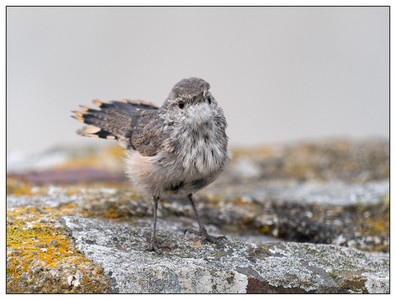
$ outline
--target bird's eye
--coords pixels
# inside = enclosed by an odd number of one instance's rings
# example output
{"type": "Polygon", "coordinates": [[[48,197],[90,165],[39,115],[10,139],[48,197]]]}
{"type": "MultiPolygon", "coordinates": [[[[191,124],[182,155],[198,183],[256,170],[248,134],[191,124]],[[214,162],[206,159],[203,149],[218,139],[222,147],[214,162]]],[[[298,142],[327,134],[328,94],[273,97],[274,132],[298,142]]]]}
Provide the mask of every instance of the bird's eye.
{"type": "Polygon", "coordinates": [[[207,97],[206,100],[208,103],[209,104],[213,103],[212,102],[210,97],[207,97]]]}
{"type": "Polygon", "coordinates": [[[179,101],[178,103],[178,107],[181,109],[185,108],[184,107],[184,102],[183,101],[179,101]]]}

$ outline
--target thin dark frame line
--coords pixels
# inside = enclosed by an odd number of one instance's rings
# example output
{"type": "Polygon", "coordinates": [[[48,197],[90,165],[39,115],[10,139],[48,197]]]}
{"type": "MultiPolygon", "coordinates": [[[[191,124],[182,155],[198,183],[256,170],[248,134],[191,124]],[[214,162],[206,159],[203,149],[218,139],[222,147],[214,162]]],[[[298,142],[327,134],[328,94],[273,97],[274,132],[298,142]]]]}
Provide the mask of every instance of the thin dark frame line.
{"type": "MultiPolygon", "coordinates": [[[[389,30],[388,39],[389,43],[388,50],[388,104],[389,110],[388,112],[389,120],[388,128],[389,132],[389,142],[388,146],[389,152],[389,184],[391,181],[391,173],[390,169],[391,165],[391,103],[391,25],[391,5],[326,5],[322,6],[316,5],[295,5],[285,6],[267,5],[260,6],[254,5],[250,6],[236,5],[217,5],[213,6],[201,5],[194,5],[190,6],[182,5],[160,5],[156,6],[138,5],[131,5],[129,6],[123,5],[60,5],[9,5],[5,7],[5,88],[5,167],[5,177],[7,181],[7,151],[8,147],[7,140],[7,126],[8,122],[7,117],[7,99],[7,56],[8,58],[7,49],[7,8],[41,8],[45,7],[52,8],[127,8],[131,7],[142,8],[200,8],[248,8],[259,8],[263,7],[268,8],[305,8],[309,7],[316,8],[367,8],[388,8],[388,20],[389,30]]],[[[5,201],[5,228],[7,225],[7,201],[5,201]]],[[[391,278],[391,261],[392,255],[389,256],[389,278],[391,278]]],[[[6,286],[6,277],[5,280],[5,294],[24,294],[22,293],[8,293],[6,286]]],[[[389,236],[390,238],[391,224],[391,217],[389,220],[389,236]]],[[[391,185],[389,185],[389,200],[391,196],[391,185]]],[[[101,294],[104,295],[120,295],[116,293],[101,294]]],[[[391,242],[389,245],[389,253],[391,253],[391,242]]],[[[5,199],[7,199],[7,192],[5,188],[5,199]]],[[[129,295],[135,295],[135,293],[126,293],[129,295]]],[[[389,212],[391,207],[390,200],[389,202],[389,212]]],[[[8,255],[5,252],[6,260],[8,255]]],[[[391,293],[390,289],[387,294],[391,293]]],[[[199,294],[207,294],[205,293],[196,293],[199,294]]],[[[54,295],[57,293],[49,293],[54,295]]]]}

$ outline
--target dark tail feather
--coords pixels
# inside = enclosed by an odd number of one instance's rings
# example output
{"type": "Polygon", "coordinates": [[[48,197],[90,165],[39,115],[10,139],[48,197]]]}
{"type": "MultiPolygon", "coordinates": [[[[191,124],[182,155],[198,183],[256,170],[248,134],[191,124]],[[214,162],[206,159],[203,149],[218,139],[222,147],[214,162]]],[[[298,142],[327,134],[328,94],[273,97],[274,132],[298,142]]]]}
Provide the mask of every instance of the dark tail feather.
{"type": "Polygon", "coordinates": [[[72,117],[81,122],[87,125],[77,131],[77,133],[84,136],[116,140],[125,140],[129,139],[132,133],[132,121],[134,114],[137,110],[148,110],[159,109],[156,106],[148,102],[123,100],[123,102],[117,101],[105,102],[98,100],[94,100],[93,102],[99,109],[95,109],[85,106],[80,106],[82,111],[73,111],[74,115],[72,117]]]}

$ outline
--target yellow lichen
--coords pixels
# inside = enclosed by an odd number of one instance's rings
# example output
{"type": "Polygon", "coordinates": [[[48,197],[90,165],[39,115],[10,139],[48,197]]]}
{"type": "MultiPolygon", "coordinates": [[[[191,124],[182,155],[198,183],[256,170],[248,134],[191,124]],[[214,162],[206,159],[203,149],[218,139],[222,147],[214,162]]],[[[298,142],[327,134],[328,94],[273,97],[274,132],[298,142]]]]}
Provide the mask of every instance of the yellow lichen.
{"type": "Polygon", "coordinates": [[[249,148],[250,149],[242,148],[236,148],[232,149],[232,160],[235,161],[241,158],[242,157],[251,157],[264,158],[268,157],[274,153],[274,149],[272,147],[268,146],[259,146],[261,147],[249,148]]]}
{"type": "Polygon", "coordinates": [[[118,213],[117,213],[114,207],[109,207],[108,210],[104,211],[103,214],[104,217],[111,218],[113,219],[122,217],[123,216],[118,213]]]}
{"type": "Polygon", "coordinates": [[[389,209],[390,204],[389,193],[387,193],[384,198],[383,207],[385,209],[389,209]]]}
{"type": "Polygon", "coordinates": [[[7,195],[18,195],[16,196],[26,195],[30,196],[33,194],[32,191],[32,186],[28,182],[21,180],[17,178],[12,178],[8,177],[6,185],[7,195]]]}
{"type": "Polygon", "coordinates": [[[243,201],[240,197],[238,197],[234,200],[234,204],[241,206],[245,206],[247,203],[243,201]]]}
{"type": "Polygon", "coordinates": [[[252,222],[252,219],[248,217],[244,217],[243,219],[243,223],[246,224],[248,224],[252,222]]]}
{"type": "Polygon", "coordinates": [[[100,165],[100,161],[98,157],[96,155],[92,155],[86,157],[69,159],[67,162],[58,165],[53,169],[59,170],[68,169],[72,169],[78,167],[95,167],[99,165],[100,165]]]}
{"type": "MultiPolygon", "coordinates": [[[[356,221],[356,225],[360,233],[364,236],[368,236],[377,237],[381,239],[388,235],[389,238],[390,221],[389,206],[384,208],[380,206],[372,208],[373,214],[368,217],[364,217],[364,213],[360,214],[363,216],[356,221]],[[378,210],[375,214],[374,210],[378,210]]],[[[385,243],[378,244],[378,243],[372,243],[368,244],[369,248],[369,251],[381,251],[388,250],[389,244],[385,243]]]]}
{"type": "Polygon", "coordinates": [[[125,151],[121,146],[117,145],[110,147],[106,149],[105,149],[104,153],[108,156],[117,159],[117,160],[125,156],[125,151]]]}
{"type": "Polygon", "coordinates": [[[266,234],[267,234],[267,235],[271,233],[271,230],[269,226],[263,226],[260,231],[262,232],[260,233],[266,234]]]}
{"type": "Polygon", "coordinates": [[[83,156],[76,156],[70,158],[66,161],[57,165],[55,169],[59,170],[76,168],[87,167],[100,167],[109,166],[109,164],[115,164],[121,166],[123,163],[122,158],[125,157],[125,150],[121,147],[119,145],[115,145],[104,149],[99,151],[92,152],[83,156]]]}
{"type": "MultiPolygon", "coordinates": [[[[84,277],[84,269],[79,267],[84,263],[92,263],[92,261],[82,256],[80,252],[75,249],[72,240],[69,236],[65,227],[60,224],[57,218],[63,214],[63,211],[56,208],[16,208],[7,211],[7,292],[12,293],[29,292],[25,290],[21,290],[21,286],[18,282],[18,278],[23,274],[27,274],[31,266],[38,263],[43,265],[44,268],[54,269],[61,264],[63,259],[68,258],[73,260],[84,277]]],[[[89,289],[89,283],[85,287],[89,289]]]]}
{"type": "Polygon", "coordinates": [[[207,194],[206,197],[208,201],[209,202],[214,203],[218,203],[223,201],[224,199],[223,197],[219,195],[207,194]]]}
{"type": "Polygon", "coordinates": [[[67,189],[65,193],[66,193],[67,196],[76,195],[81,194],[81,189],[73,187],[71,187],[67,189]]]}

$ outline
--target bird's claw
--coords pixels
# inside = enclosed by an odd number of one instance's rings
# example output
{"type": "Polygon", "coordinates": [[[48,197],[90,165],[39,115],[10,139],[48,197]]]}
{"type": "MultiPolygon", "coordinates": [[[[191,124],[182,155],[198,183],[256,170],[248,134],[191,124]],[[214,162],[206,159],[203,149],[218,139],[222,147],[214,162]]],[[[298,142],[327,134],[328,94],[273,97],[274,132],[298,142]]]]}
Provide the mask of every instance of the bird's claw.
{"type": "Polygon", "coordinates": [[[171,248],[168,246],[159,245],[157,241],[155,240],[151,240],[149,247],[144,250],[147,251],[154,252],[158,254],[163,254],[163,250],[162,252],[161,248],[163,249],[165,248],[169,250],[171,248]]]}
{"type": "Polygon", "coordinates": [[[189,233],[191,233],[202,237],[202,242],[209,242],[215,244],[221,244],[223,239],[227,240],[228,239],[224,236],[213,236],[208,234],[206,230],[207,229],[200,230],[200,231],[189,228],[187,228],[186,230],[185,228],[184,234],[189,233]]]}

